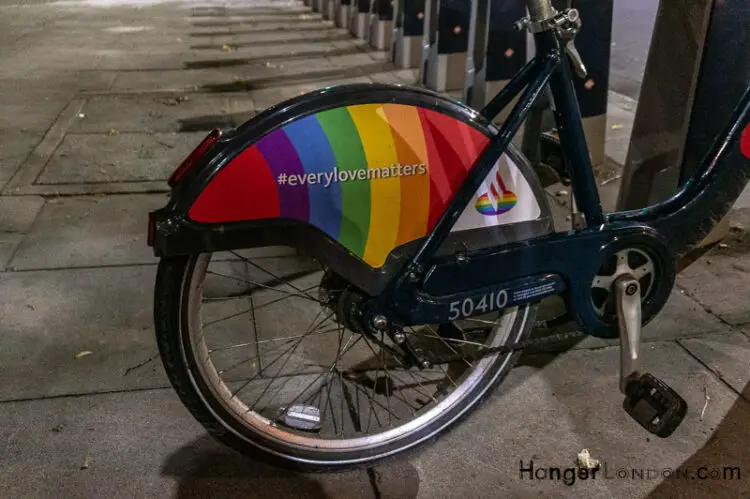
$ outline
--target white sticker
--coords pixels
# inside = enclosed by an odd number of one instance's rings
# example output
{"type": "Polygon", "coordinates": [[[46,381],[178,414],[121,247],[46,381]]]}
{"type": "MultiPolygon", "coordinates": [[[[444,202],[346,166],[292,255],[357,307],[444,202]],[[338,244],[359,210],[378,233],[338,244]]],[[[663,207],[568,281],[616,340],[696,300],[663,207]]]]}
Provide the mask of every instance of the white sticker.
{"type": "Polygon", "coordinates": [[[541,215],[541,209],[530,185],[519,169],[507,155],[503,155],[498,161],[477,191],[472,201],[466,208],[453,227],[452,232],[456,232],[480,228],[500,226],[521,222],[537,220],[541,215]]]}

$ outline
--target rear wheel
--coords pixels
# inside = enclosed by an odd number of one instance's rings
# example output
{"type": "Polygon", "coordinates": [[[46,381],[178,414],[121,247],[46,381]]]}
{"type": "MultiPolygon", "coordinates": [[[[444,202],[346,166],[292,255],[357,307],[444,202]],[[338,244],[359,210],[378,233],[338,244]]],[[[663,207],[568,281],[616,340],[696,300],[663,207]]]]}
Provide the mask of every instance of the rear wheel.
{"type": "MultiPolygon", "coordinates": [[[[161,259],[155,294],[155,320],[161,357],[169,377],[184,404],[212,435],[239,451],[282,466],[312,471],[334,470],[365,465],[402,452],[439,436],[475,409],[510,370],[518,354],[494,354],[477,360],[410,368],[390,337],[355,333],[342,325],[331,297],[341,290],[320,289],[326,272],[315,260],[289,252],[283,256],[259,257],[257,250],[161,259]]],[[[527,306],[445,325],[426,325],[408,328],[403,332],[412,345],[434,356],[517,342],[528,335],[533,323],[534,307],[527,306]]]]}

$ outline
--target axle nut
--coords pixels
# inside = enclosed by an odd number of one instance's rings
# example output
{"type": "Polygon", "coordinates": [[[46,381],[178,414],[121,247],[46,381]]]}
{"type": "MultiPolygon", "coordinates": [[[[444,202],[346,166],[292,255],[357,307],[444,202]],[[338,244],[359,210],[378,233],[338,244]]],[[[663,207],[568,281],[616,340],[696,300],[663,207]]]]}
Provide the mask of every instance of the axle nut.
{"type": "Polygon", "coordinates": [[[373,318],[372,323],[373,327],[378,330],[383,330],[388,326],[388,322],[387,318],[383,315],[378,315],[373,318]]]}

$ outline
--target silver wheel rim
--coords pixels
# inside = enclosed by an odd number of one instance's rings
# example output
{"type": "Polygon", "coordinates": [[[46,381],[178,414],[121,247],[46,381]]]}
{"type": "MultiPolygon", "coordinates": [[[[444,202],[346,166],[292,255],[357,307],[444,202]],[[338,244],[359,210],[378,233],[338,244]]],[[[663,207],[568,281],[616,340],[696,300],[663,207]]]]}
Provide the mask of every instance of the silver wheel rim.
{"type": "MultiPolygon", "coordinates": [[[[458,406],[471,405],[467,397],[476,398],[482,393],[474,394],[476,386],[487,378],[492,377],[505,368],[511,357],[507,354],[499,364],[497,355],[488,356],[466,367],[460,378],[451,375],[449,370],[443,366],[439,366],[454,388],[445,396],[430,392],[425,393],[425,383],[416,383],[420,387],[414,391],[430,398],[424,406],[415,410],[412,419],[399,419],[396,424],[391,417],[392,407],[387,405],[389,424],[379,431],[369,434],[361,428],[351,436],[332,437],[322,434],[310,434],[280,424],[266,412],[257,407],[257,402],[252,406],[239,395],[244,388],[238,389],[237,385],[271,378],[264,377],[227,380],[222,377],[229,369],[217,366],[211,354],[249,345],[250,341],[218,348],[208,344],[206,329],[217,322],[206,321],[203,313],[205,306],[204,286],[206,275],[219,275],[208,270],[212,257],[211,253],[198,256],[186,290],[189,294],[187,302],[188,306],[187,335],[197,372],[213,396],[232,417],[246,429],[273,441],[302,450],[333,453],[345,451],[352,452],[387,445],[419,432],[458,406]]],[[[366,342],[366,348],[372,351],[373,357],[377,357],[378,352],[365,337],[341,329],[326,331],[324,321],[318,324],[318,328],[270,340],[279,342],[313,340],[318,334],[339,335],[338,345],[348,354],[357,343],[366,342]],[[345,338],[340,337],[343,331],[345,338]]],[[[494,323],[484,318],[474,319],[484,327],[493,327],[482,345],[495,346],[505,343],[513,332],[513,326],[518,315],[518,308],[505,310],[494,323]]],[[[276,303],[286,300],[300,300],[309,301],[311,306],[322,307],[309,298],[317,296],[316,291],[293,284],[281,292],[281,285],[272,285],[254,280],[245,282],[270,293],[276,292],[287,295],[276,303]]],[[[318,404],[324,418],[328,414],[331,420],[337,411],[331,403],[331,388],[328,389],[327,399],[329,403],[322,402],[326,387],[319,389],[320,398],[318,404]]],[[[463,332],[462,339],[449,340],[447,348],[455,352],[462,347],[475,347],[463,332]]],[[[391,404],[377,400],[376,386],[371,386],[371,394],[373,411],[368,413],[368,421],[372,421],[372,414],[378,419],[378,405],[391,404]]],[[[338,368],[328,377],[340,379],[342,396],[339,401],[342,406],[347,385],[352,381],[346,377],[339,377],[343,370],[338,368]]],[[[386,387],[386,398],[397,404],[395,390],[386,387]]],[[[235,253],[241,265],[261,266],[235,253]]],[[[395,378],[392,364],[390,370],[383,366],[382,373],[388,379],[395,378]]],[[[419,381],[420,374],[403,370],[404,377],[419,381]]],[[[256,316],[259,307],[253,306],[247,313],[253,316],[252,322],[257,325],[256,316]]],[[[412,339],[425,334],[413,330],[405,332],[412,339]]],[[[268,278],[279,280],[275,273],[264,269],[268,278]]],[[[256,349],[260,349],[257,342],[268,341],[256,336],[254,340],[256,349]]],[[[363,394],[355,389],[358,402],[363,394]]],[[[301,397],[310,398],[312,391],[307,396],[303,390],[301,397]]],[[[405,407],[408,401],[405,397],[401,401],[405,407]]],[[[347,407],[343,417],[352,409],[347,407]]],[[[429,341],[437,341],[429,334],[429,341]]],[[[299,400],[294,400],[290,404],[299,404],[299,400]]],[[[354,415],[348,414],[351,420],[356,419],[354,415]]],[[[259,360],[260,372],[264,369],[259,360]]],[[[337,364],[344,356],[338,356],[337,364]]],[[[267,386],[273,386],[273,380],[267,386]]],[[[347,406],[352,401],[346,400],[347,406]]],[[[356,415],[361,418],[358,410],[356,415]]],[[[384,407],[380,407],[381,414],[384,407]]]]}

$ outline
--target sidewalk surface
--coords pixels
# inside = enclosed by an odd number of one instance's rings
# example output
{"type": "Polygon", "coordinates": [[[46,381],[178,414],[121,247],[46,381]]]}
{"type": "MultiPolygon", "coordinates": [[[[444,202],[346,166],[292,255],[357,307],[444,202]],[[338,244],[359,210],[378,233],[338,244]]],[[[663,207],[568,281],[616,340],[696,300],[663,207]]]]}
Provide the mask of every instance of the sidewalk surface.
{"type": "MultiPolygon", "coordinates": [[[[0,465],[0,498],[77,497],[410,498],[747,497],[750,477],[750,369],[750,200],[745,196],[733,210],[731,236],[679,276],[675,291],[663,314],[646,328],[645,367],[673,385],[690,404],[686,420],[671,439],[651,438],[623,413],[617,382],[619,352],[612,343],[590,339],[542,354],[527,355],[489,402],[452,433],[414,455],[372,469],[334,475],[302,475],[282,472],[247,460],[213,442],[177,400],[158,360],[152,325],[152,295],[156,261],[145,244],[146,213],[166,202],[165,177],[212,126],[233,126],[277,101],[320,87],[349,82],[413,83],[414,71],[396,71],[385,58],[297,2],[239,0],[235,2],[196,3],[137,0],[79,0],[2,2],[0,6],[0,465]],[[609,475],[567,486],[560,481],[520,478],[519,461],[538,467],[571,467],[583,448],[607,464],[609,475]],[[666,469],[704,467],[709,473],[724,466],[741,467],[741,480],[663,478],[666,469]],[[650,478],[622,478],[620,469],[657,469],[650,478]]],[[[624,55],[614,63],[613,85],[631,97],[612,94],[608,153],[615,162],[623,162],[638,89],[630,80],[646,56],[631,38],[634,31],[622,30],[624,55]]],[[[603,195],[611,201],[615,180],[602,186],[603,195]]],[[[627,19],[645,19],[643,30],[649,37],[648,15],[642,12],[627,19]]]]}

